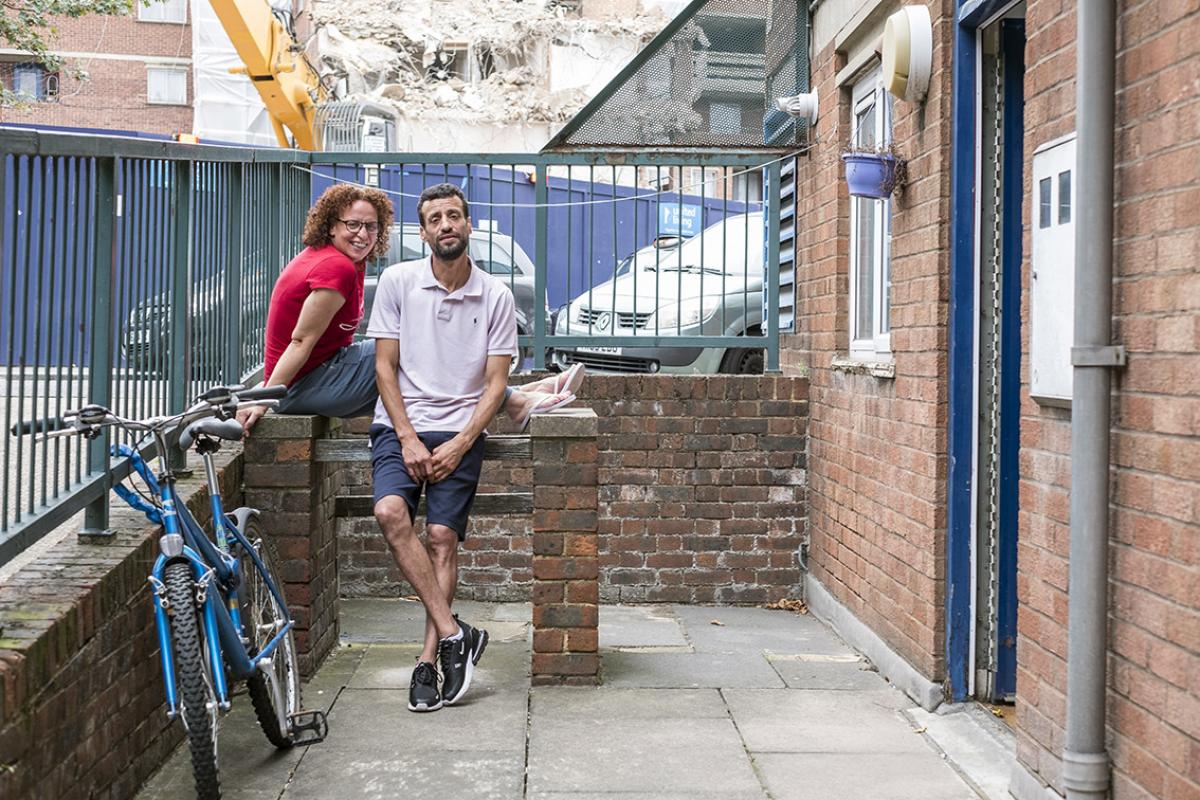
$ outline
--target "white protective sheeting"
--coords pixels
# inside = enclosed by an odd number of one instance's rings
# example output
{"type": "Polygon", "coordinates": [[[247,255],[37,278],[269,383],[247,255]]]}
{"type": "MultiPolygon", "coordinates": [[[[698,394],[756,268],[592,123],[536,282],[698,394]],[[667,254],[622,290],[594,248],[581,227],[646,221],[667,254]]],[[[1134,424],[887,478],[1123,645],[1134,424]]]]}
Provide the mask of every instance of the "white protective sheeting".
{"type": "Polygon", "coordinates": [[[268,114],[259,94],[246,75],[231,74],[229,70],[242,66],[242,62],[208,0],[192,0],[194,111],[194,133],[204,142],[225,142],[272,146],[278,145],[268,114]]]}

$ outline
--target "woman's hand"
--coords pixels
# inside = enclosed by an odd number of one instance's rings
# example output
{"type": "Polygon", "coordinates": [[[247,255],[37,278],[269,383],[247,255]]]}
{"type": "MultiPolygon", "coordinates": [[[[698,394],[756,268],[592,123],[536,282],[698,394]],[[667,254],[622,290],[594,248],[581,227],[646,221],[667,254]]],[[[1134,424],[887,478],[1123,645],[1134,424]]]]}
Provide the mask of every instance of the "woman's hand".
{"type": "Polygon", "coordinates": [[[246,437],[249,437],[250,430],[256,423],[266,412],[269,409],[263,405],[255,405],[241,409],[236,412],[236,419],[243,427],[246,437]]]}

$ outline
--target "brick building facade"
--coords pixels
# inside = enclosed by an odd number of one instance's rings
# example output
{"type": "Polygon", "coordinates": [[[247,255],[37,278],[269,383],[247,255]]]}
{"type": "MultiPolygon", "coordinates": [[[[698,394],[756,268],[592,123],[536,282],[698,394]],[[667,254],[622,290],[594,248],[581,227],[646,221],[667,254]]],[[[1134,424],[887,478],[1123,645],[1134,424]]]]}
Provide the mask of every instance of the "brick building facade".
{"type": "MultiPolygon", "coordinates": [[[[1076,17],[1073,4],[1030,0],[1021,4],[928,2],[933,34],[932,80],[923,102],[906,102],[877,92],[880,34],[895,2],[823,2],[813,10],[812,81],[821,103],[814,148],[798,161],[797,329],[785,338],[784,370],[809,374],[811,384],[809,443],[809,600],[821,613],[856,617],[890,658],[892,679],[931,707],[943,699],[1015,700],[1017,762],[1010,790],[1018,799],[1062,796],[1066,716],[1071,410],[1036,374],[1049,320],[1072,314],[1070,292],[1037,303],[1036,291],[1055,261],[1033,259],[1045,228],[1071,218],[1070,174],[1042,183],[1043,158],[1076,130],[1076,17]],[[907,181],[881,213],[886,226],[870,228],[857,200],[848,196],[839,155],[859,137],[872,109],[890,119],[890,148],[907,161],[907,181]],[[885,301],[870,319],[862,288],[881,266],[885,301]],[[1013,219],[1015,238],[1001,231],[1013,219]]],[[[1113,342],[1125,347],[1129,363],[1114,375],[1109,540],[1107,738],[1114,798],[1200,798],[1200,476],[1200,324],[1200,171],[1199,10],[1194,3],[1117,3],[1113,342]]]]}
{"type": "MultiPolygon", "coordinates": [[[[146,8],[139,5],[133,16],[92,16],[55,20],[56,32],[49,37],[51,49],[62,56],[64,69],[56,75],[35,74],[30,64],[31,79],[39,83],[38,101],[22,107],[0,109],[0,122],[135,131],[168,135],[193,131],[192,31],[186,2],[175,1],[146,8]],[[86,73],[86,80],[73,76],[77,72],[86,73]],[[146,17],[167,17],[150,21],[146,17]]],[[[13,89],[14,70],[28,63],[28,57],[11,50],[0,50],[0,80],[13,89]]]]}

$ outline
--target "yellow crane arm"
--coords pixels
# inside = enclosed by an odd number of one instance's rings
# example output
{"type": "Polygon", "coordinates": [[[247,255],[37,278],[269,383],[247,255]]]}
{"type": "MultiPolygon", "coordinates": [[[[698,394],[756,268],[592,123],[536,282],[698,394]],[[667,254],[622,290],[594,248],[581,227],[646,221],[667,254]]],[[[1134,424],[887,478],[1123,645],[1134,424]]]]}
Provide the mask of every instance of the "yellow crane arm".
{"type": "Polygon", "coordinates": [[[289,146],[283,128],[290,131],[298,147],[312,151],[317,147],[314,122],[317,103],[324,99],[324,92],[316,72],[304,57],[287,29],[276,19],[267,0],[211,0],[211,4],[244,64],[244,71],[250,78],[262,98],[281,146],[289,146]]]}

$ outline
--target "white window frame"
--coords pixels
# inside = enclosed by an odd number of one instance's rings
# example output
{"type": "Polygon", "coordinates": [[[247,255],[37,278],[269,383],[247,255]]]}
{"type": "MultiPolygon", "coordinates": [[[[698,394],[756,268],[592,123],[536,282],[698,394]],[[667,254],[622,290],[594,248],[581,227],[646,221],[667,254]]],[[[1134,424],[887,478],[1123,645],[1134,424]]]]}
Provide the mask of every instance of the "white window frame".
{"type": "MultiPolygon", "coordinates": [[[[849,301],[850,357],[859,360],[890,360],[890,303],[891,201],[851,197],[850,202],[850,233],[849,262],[850,284],[849,301]],[[873,244],[871,274],[872,326],[870,331],[858,331],[859,277],[858,233],[866,214],[870,214],[876,234],[873,244]]],[[[870,133],[870,140],[883,146],[892,142],[892,111],[890,97],[883,86],[881,69],[875,68],[854,85],[852,92],[851,123],[854,128],[852,135],[854,144],[860,144],[870,133]],[[873,105],[876,110],[874,131],[857,131],[858,116],[873,105]]]]}
{"type": "Polygon", "coordinates": [[[151,105],[161,105],[184,106],[188,105],[187,75],[189,71],[187,68],[151,64],[146,66],[147,74],[147,103],[151,105]],[[150,89],[151,76],[156,72],[182,75],[183,94],[180,100],[172,98],[166,99],[153,99],[150,89]]]}
{"type": "Polygon", "coordinates": [[[175,24],[187,24],[187,0],[151,0],[149,6],[137,1],[138,19],[141,22],[175,24]]]}
{"type": "Polygon", "coordinates": [[[22,62],[11,65],[11,91],[25,100],[32,101],[42,101],[47,99],[47,79],[49,74],[42,65],[35,62],[22,62]],[[22,84],[27,82],[31,82],[33,86],[33,92],[26,91],[22,84]]]}
{"type": "Polygon", "coordinates": [[[739,202],[750,203],[763,203],[765,185],[762,170],[743,170],[738,171],[732,178],[731,199],[739,202]]]}

